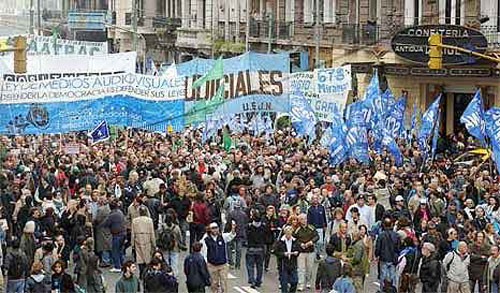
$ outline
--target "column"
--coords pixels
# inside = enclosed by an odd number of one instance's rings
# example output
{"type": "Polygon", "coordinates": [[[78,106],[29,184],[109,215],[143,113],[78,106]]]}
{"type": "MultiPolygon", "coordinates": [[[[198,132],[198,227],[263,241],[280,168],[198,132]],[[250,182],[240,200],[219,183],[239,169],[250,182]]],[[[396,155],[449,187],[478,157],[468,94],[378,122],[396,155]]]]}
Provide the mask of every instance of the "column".
{"type": "Polygon", "coordinates": [[[185,0],[181,1],[181,7],[182,13],[181,22],[181,26],[184,28],[189,28],[191,15],[190,14],[190,1],[188,0],[185,0]]]}
{"type": "Polygon", "coordinates": [[[236,11],[235,26],[235,30],[234,34],[235,40],[237,43],[239,40],[241,25],[240,27],[241,21],[240,23],[241,17],[241,6],[240,1],[236,1],[236,11]]]}
{"type": "Polygon", "coordinates": [[[205,27],[207,29],[211,29],[213,28],[214,12],[214,1],[212,0],[206,0],[204,9],[205,11],[205,20],[206,18],[205,27]]]}
{"type": "Polygon", "coordinates": [[[446,135],[453,133],[454,127],[454,94],[452,93],[446,93],[446,135]]]}
{"type": "MultiPolygon", "coordinates": [[[[304,3],[304,23],[311,24],[313,21],[313,9],[312,4],[313,0],[302,0],[304,3]]],[[[325,1],[325,3],[327,2],[329,1],[325,1]]],[[[325,11],[327,11],[326,8],[325,11]]]]}
{"type": "Polygon", "coordinates": [[[230,33],[229,27],[230,29],[230,14],[231,4],[230,6],[231,0],[225,0],[224,3],[224,18],[225,22],[224,29],[224,34],[225,40],[229,40],[230,38],[229,31],[230,33]]]}
{"type": "Polygon", "coordinates": [[[259,0],[259,15],[262,21],[265,17],[265,14],[264,16],[265,10],[265,4],[264,0],[259,0]]]}
{"type": "Polygon", "coordinates": [[[205,9],[203,0],[197,0],[197,14],[196,12],[197,17],[196,28],[199,29],[203,29],[204,27],[204,9],[205,9]]]}

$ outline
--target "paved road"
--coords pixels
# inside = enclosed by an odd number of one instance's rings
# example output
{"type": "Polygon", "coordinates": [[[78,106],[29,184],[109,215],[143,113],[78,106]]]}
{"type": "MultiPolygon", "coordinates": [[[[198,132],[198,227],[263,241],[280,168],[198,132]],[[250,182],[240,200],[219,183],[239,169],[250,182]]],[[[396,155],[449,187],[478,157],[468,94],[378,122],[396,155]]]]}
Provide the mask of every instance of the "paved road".
{"type": "MultiPolygon", "coordinates": [[[[264,272],[262,288],[252,289],[248,283],[245,262],[245,253],[243,250],[242,259],[242,266],[240,270],[230,270],[228,280],[230,293],[264,293],[279,292],[278,285],[278,275],[276,267],[276,261],[275,257],[272,258],[269,272],[264,272]]],[[[376,279],[375,272],[377,271],[372,266],[372,274],[367,279],[365,283],[365,293],[373,293],[377,292],[378,286],[374,283],[376,279]]],[[[183,273],[183,261],[186,255],[187,254],[181,254],[179,264],[179,270],[180,274],[179,283],[179,292],[183,293],[187,291],[185,284],[185,276],[183,273]]],[[[114,292],[114,286],[121,274],[115,273],[110,273],[109,271],[105,271],[105,276],[108,286],[108,292],[114,292]]],[[[304,292],[315,292],[314,288],[310,289],[304,292]]],[[[313,273],[316,274],[316,266],[313,273]]],[[[131,257],[129,253],[127,257],[131,257]]]]}

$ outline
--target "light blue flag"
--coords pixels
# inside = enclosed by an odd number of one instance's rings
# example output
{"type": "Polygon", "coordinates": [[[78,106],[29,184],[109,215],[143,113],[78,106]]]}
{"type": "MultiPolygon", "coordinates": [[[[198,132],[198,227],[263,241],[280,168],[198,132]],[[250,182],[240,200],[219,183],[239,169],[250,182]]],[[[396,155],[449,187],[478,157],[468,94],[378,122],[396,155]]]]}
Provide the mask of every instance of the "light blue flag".
{"type": "Polygon", "coordinates": [[[108,140],[110,137],[109,129],[107,125],[106,121],[102,120],[91,132],[90,131],[88,135],[92,140],[92,144],[96,144],[96,143],[108,140]]]}
{"type": "Polygon", "coordinates": [[[492,107],[485,113],[486,127],[486,134],[489,140],[491,147],[491,151],[493,152],[492,157],[496,165],[498,171],[500,174],[500,107],[492,107]]]}
{"type": "Polygon", "coordinates": [[[363,127],[355,126],[350,128],[347,132],[346,137],[346,144],[349,150],[350,156],[361,162],[365,163],[369,163],[368,143],[367,134],[367,130],[363,127]]]}
{"type": "Polygon", "coordinates": [[[340,122],[333,125],[330,128],[332,132],[332,136],[330,141],[329,150],[329,163],[335,166],[342,163],[347,159],[349,154],[349,150],[345,140],[346,138],[346,129],[344,124],[341,119],[340,122]]]}
{"type": "Polygon", "coordinates": [[[401,165],[403,161],[402,154],[394,138],[391,133],[389,129],[384,129],[383,132],[383,138],[381,142],[382,146],[384,146],[389,152],[394,157],[396,166],[400,166],[401,165]]]}
{"type": "Polygon", "coordinates": [[[379,82],[377,69],[374,69],[372,77],[369,84],[368,85],[365,89],[365,91],[361,101],[367,101],[367,100],[376,98],[380,93],[379,86],[379,82]]]}
{"type": "Polygon", "coordinates": [[[320,145],[324,147],[329,147],[331,141],[333,137],[333,131],[331,126],[324,130],[320,140],[320,145]]]}
{"type": "Polygon", "coordinates": [[[291,119],[292,125],[297,132],[300,136],[309,135],[308,144],[312,143],[316,137],[316,127],[317,119],[312,108],[307,100],[301,92],[296,92],[290,95],[291,107],[291,119]]]}
{"type": "Polygon", "coordinates": [[[364,112],[366,109],[361,101],[357,101],[347,105],[346,110],[346,115],[345,119],[346,123],[349,128],[355,126],[365,127],[366,125],[365,118],[365,114],[364,112]]]}
{"type": "Polygon", "coordinates": [[[436,122],[438,118],[439,105],[441,97],[441,93],[428,108],[423,115],[421,119],[421,125],[417,135],[417,140],[419,148],[423,153],[426,158],[429,151],[428,139],[432,133],[436,122]]]}
{"type": "Polygon", "coordinates": [[[433,137],[432,138],[432,142],[431,151],[432,159],[433,157],[434,159],[437,148],[437,144],[439,136],[440,119],[439,119],[441,111],[439,109],[438,113],[438,117],[435,124],[433,137]]]}
{"type": "Polygon", "coordinates": [[[243,126],[241,123],[241,117],[240,119],[239,115],[233,115],[230,122],[229,126],[232,132],[237,133],[241,133],[243,130],[243,126]]]}
{"type": "Polygon", "coordinates": [[[393,138],[399,137],[404,129],[404,116],[406,104],[406,97],[400,97],[393,106],[389,113],[388,117],[385,119],[386,123],[386,127],[389,131],[393,138]]]}
{"type": "Polygon", "coordinates": [[[384,107],[381,94],[379,88],[379,83],[377,71],[375,70],[371,80],[369,84],[366,88],[363,99],[361,100],[363,107],[363,112],[365,121],[365,125],[368,129],[372,129],[376,127],[378,120],[381,119],[384,112],[384,107]]]}
{"type": "Polygon", "coordinates": [[[470,134],[480,141],[483,146],[486,146],[486,140],[485,142],[486,132],[486,124],[484,114],[484,110],[480,90],[477,90],[473,98],[465,110],[460,118],[460,122],[465,124],[466,128],[470,134]]]}
{"type": "Polygon", "coordinates": [[[202,142],[203,144],[211,138],[218,130],[223,124],[223,119],[213,119],[205,121],[204,129],[202,136],[202,142]]]}
{"type": "Polygon", "coordinates": [[[396,100],[390,88],[388,87],[381,95],[382,102],[383,112],[387,112],[390,108],[391,110],[394,104],[395,104],[396,100]]]}

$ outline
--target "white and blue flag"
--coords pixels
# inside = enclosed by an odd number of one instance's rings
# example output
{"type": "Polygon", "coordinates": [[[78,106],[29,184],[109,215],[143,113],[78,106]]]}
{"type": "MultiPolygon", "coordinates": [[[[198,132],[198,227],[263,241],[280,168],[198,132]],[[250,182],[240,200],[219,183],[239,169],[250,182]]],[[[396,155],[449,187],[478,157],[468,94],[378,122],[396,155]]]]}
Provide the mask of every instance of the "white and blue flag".
{"type": "Polygon", "coordinates": [[[428,139],[433,132],[437,119],[438,119],[439,105],[441,98],[441,93],[429,107],[422,116],[421,121],[421,125],[417,135],[417,139],[418,145],[420,149],[423,153],[426,158],[429,151],[428,139]]]}
{"type": "Polygon", "coordinates": [[[470,134],[480,141],[483,146],[487,145],[485,139],[486,135],[486,124],[484,114],[484,110],[480,90],[477,90],[473,98],[465,110],[460,118],[460,122],[465,124],[466,128],[470,134]]]}
{"type": "Polygon", "coordinates": [[[317,119],[315,115],[313,110],[308,101],[305,97],[302,92],[296,92],[290,95],[296,96],[290,99],[291,101],[291,119],[292,125],[297,132],[300,136],[309,135],[308,144],[312,143],[316,137],[316,127],[317,119]]]}

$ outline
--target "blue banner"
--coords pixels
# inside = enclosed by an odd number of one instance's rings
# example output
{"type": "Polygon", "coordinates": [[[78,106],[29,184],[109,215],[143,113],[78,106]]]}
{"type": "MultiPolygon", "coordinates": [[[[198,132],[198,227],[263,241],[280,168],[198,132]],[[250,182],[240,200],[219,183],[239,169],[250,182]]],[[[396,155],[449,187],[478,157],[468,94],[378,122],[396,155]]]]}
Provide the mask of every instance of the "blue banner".
{"type": "Polygon", "coordinates": [[[160,101],[152,100],[146,100],[127,95],[113,95],[95,99],[76,101],[40,103],[22,103],[0,104],[0,123],[2,133],[15,134],[60,133],[75,131],[88,130],[104,120],[110,125],[127,126],[165,132],[169,124],[176,130],[183,128],[183,100],[160,101]]]}

